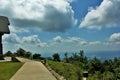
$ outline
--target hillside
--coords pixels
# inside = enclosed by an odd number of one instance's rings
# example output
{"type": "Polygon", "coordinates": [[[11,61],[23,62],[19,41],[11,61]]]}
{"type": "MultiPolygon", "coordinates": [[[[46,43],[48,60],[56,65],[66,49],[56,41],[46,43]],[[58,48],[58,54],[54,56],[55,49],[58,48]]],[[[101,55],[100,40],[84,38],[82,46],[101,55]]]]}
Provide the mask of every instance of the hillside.
{"type": "Polygon", "coordinates": [[[80,68],[74,65],[69,63],[59,62],[49,60],[46,62],[50,65],[48,66],[51,66],[51,68],[61,75],[65,77],[66,79],[71,80],[81,80],[81,75],[82,77],[81,72],[82,72],[80,68]]]}

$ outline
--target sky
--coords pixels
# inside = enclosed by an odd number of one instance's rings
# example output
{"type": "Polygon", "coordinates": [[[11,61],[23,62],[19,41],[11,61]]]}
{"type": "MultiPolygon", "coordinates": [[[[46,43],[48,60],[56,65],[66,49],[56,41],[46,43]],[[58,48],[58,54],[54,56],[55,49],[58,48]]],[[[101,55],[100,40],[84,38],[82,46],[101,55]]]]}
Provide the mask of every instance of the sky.
{"type": "Polygon", "coordinates": [[[87,51],[115,51],[120,50],[120,9],[120,0],[0,0],[0,16],[7,16],[9,19],[10,23],[9,27],[10,31],[10,34],[4,34],[3,37],[3,48],[4,53],[8,51],[10,51],[15,52],[17,49],[22,48],[33,53],[39,53],[43,54],[48,53],[73,52],[81,50],[81,49],[87,51]]]}

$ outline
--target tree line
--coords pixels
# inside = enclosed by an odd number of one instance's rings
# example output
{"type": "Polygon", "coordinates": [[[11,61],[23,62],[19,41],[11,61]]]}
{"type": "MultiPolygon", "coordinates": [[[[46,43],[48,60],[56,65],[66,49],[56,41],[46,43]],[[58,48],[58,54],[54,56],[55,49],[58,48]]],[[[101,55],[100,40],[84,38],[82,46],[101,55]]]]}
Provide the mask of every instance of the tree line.
{"type": "Polygon", "coordinates": [[[39,59],[44,58],[40,56],[42,55],[38,53],[32,54],[32,53],[21,48],[19,48],[16,52],[12,53],[11,51],[6,52],[4,55],[4,56],[17,57],[15,56],[22,57],[33,59],[39,59]]]}

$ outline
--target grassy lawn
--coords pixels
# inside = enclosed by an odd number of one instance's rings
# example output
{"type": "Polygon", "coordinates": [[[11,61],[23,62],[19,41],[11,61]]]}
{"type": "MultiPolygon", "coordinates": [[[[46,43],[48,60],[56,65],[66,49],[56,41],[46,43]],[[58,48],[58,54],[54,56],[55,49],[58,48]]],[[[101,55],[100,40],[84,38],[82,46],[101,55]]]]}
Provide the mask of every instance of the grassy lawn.
{"type": "Polygon", "coordinates": [[[80,79],[81,77],[81,72],[80,68],[72,64],[61,62],[57,62],[48,60],[47,62],[49,65],[50,67],[51,65],[51,68],[61,75],[63,76],[68,80],[82,80],[80,79]]]}
{"type": "Polygon", "coordinates": [[[23,64],[24,63],[16,62],[0,62],[0,80],[9,80],[16,72],[23,64]]]}

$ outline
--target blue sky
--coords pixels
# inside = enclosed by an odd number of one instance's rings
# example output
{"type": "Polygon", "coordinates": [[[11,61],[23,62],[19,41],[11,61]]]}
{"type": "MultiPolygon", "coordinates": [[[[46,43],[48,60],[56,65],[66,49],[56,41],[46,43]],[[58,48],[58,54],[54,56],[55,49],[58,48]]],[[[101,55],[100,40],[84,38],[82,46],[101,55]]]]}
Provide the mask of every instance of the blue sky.
{"type": "Polygon", "coordinates": [[[86,51],[105,51],[103,50],[111,51],[115,51],[119,50],[120,44],[120,15],[120,10],[119,12],[120,4],[119,6],[120,1],[118,0],[31,0],[22,0],[18,1],[14,0],[1,0],[0,3],[0,15],[2,16],[6,16],[9,18],[10,24],[9,28],[10,28],[11,33],[9,34],[5,34],[3,37],[4,52],[6,52],[9,50],[13,52],[17,50],[17,49],[21,47],[27,51],[30,51],[34,53],[45,53],[66,52],[71,52],[78,51],[82,49],[86,51]]]}

